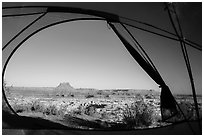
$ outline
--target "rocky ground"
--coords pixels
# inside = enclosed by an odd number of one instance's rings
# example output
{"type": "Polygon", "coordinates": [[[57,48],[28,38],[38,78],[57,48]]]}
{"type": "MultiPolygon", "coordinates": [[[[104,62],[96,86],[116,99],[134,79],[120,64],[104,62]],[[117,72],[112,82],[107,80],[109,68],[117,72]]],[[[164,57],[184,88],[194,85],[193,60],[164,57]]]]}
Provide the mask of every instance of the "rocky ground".
{"type": "MultiPolygon", "coordinates": [[[[123,89],[107,90],[85,89],[75,89],[68,84],[70,83],[62,83],[55,88],[14,88],[10,88],[10,92],[7,92],[7,97],[10,104],[16,112],[20,115],[35,117],[39,117],[60,123],[64,125],[73,127],[82,128],[108,128],[112,127],[119,128],[126,128],[127,121],[124,121],[124,112],[131,112],[132,108],[128,110],[134,102],[142,101],[145,106],[147,106],[145,111],[148,112],[151,117],[150,123],[143,126],[138,126],[135,128],[146,128],[162,126],[167,125],[167,123],[161,122],[160,102],[159,93],[155,91],[149,90],[143,90],[143,91],[128,89],[130,90],[123,89]]],[[[195,113],[192,109],[193,108],[192,101],[191,97],[179,96],[178,101],[181,105],[187,115],[189,115],[189,118],[194,117],[195,113]]],[[[199,100],[200,107],[199,107],[201,111],[201,97],[199,100]]],[[[140,110],[138,107],[138,114],[140,110]]],[[[143,112],[141,112],[141,113],[143,117],[143,112]]]]}
{"type": "MultiPolygon", "coordinates": [[[[38,112],[42,112],[43,115],[38,114],[38,116],[47,118],[46,117],[51,113],[56,116],[58,117],[63,116],[73,116],[78,118],[85,119],[91,121],[102,121],[112,123],[123,123],[123,112],[125,109],[125,107],[130,106],[130,104],[137,100],[137,98],[130,98],[126,99],[122,98],[93,98],[95,97],[87,98],[46,98],[26,97],[17,97],[13,98],[9,98],[9,102],[18,113],[20,115],[28,115],[29,111],[29,115],[33,115],[37,116],[33,113],[38,112]],[[50,111],[47,110],[49,107],[50,111]]],[[[153,109],[153,113],[152,115],[158,119],[160,117],[159,100],[157,99],[144,99],[144,102],[149,105],[153,109]]],[[[150,126],[154,126],[158,125],[158,123],[154,123],[150,126]]],[[[158,121],[153,121],[156,122],[158,121]]]]}

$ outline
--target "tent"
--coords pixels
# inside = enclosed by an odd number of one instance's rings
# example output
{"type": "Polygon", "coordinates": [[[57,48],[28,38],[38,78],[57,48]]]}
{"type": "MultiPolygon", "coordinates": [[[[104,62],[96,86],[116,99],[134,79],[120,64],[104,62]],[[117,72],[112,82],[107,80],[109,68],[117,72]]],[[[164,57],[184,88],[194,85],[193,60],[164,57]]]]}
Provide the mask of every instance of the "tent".
{"type": "MultiPolygon", "coordinates": [[[[188,48],[199,54],[202,50],[201,45],[189,39],[190,35],[186,36],[188,30],[182,31],[182,23],[180,23],[177,11],[179,6],[182,7],[182,3],[3,3],[2,19],[3,25],[2,63],[3,67],[2,74],[2,78],[4,78],[6,68],[13,55],[22,44],[37,33],[52,26],[53,26],[63,23],[73,22],[85,20],[99,20],[107,22],[107,24],[114,32],[125,47],[135,60],[144,70],[158,85],[161,89],[161,109],[162,119],[165,121],[175,116],[180,109],[171,92],[172,86],[165,81],[172,84],[172,82],[168,80],[168,76],[163,77],[164,72],[162,70],[162,76],[158,61],[155,66],[156,56],[149,56],[150,51],[137,39],[138,35],[134,31],[138,31],[142,33],[148,33],[148,35],[154,35],[154,38],[162,37],[164,41],[174,41],[176,48],[181,49],[181,54],[184,58],[183,65],[187,68],[185,71],[190,80],[186,83],[191,86],[197,117],[197,121],[191,122],[187,120],[183,122],[160,128],[155,128],[142,130],[118,131],[83,131],[75,129],[70,129],[64,130],[65,127],[62,126],[61,129],[57,129],[53,134],[119,134],[195,134],[201,134],[201,121],[199,115],[198,106],[196,96],[196,89],[199,89],[199,79],[194,81],[193,75],[191,67],[190,56],[188,54],[188,48]],[[150,10],[145,14],[140,14],[146,10],[150,10]],[[165,22],[161,24],[159,23],[162,27],[158,26],[158,22],[165,22]],[[157,19],[161,17],[163,21],[157,19]],[[158,12],[158,16],[154,14],[158,12]],[[186,132],[186,128],[190,129],[186,132]],[[8,28],[7,25],[12,27],[8,28]]],[[[18,115],[15,112],[9,104],[4,92],[4,88],[2,88],[2,93],[5,101],[14,115],[10,115],[8,112],[3,112],[3,133],[26,134],[33,134],[32,130],[28,129],[24,129],[27,125],[21,126],[19,130],[17,122],[29,120],[30,125],[33,121],[35,126],[45,127],[44,131],[37,128],[34,134],[45,134],[51,130],[54,130],[58,125],[47,124],[47,121],[36,121],[32,119],[27,119],[18,115]],[[13,119],[16,124],[10,123],[9,119],[13,119]],[[50,128],[45,126],[50,125],[50,128]]]]}

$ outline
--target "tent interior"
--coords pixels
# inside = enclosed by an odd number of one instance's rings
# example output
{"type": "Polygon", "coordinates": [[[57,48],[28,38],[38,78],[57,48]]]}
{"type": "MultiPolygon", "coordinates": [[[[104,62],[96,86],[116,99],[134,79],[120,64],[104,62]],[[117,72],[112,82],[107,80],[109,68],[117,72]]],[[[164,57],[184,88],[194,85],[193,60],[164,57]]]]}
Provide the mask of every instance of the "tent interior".
{"type": "MultiPolygon", "coordinates": [[[[2,134],[113,134],[146,134],[150,135],[155,134],[202,134],[202,45],[202,3],[176,3],[146,2],[122,3],[118,2],[104,3],[68,3],[14,2],[2,2],[2,100],[3,104],[2,113],[2,134]],[[83,125],[90,124],[90,128],[85,129],[73,127],[69,127],[58,122],[52,121],[53,116],[47,115],[48,111],[42,113],[45,117],[22,115],[22,110],[16,107],[16,103],[24,104],[27,90],[25,85],[20,87],[13,85],[8,81],[17,75],[28,79],[25,81],[31,81],[32,77],[26,74],[27,70],[34,78],[34,69],[39,69],[39,75],[43,67],[42,64],[46,66],[45,77],[44,81],[54,81],[49,76],[49,67],[57,68],[58,63],[56,57],[62,62],[58,56],[65,57],[64,62],[73,61],[73,58],[68,59],[66,54],[71,54],[75,50],[72,57],[83,55],[81,67],[81,71],[86,70],[87,76],[90,67],[86,67],[85,59],[89,64],[93,60],[97,63],[91,73],[100,73],[103,71],[97,71],[99,65],[105,72],[106,66],[102,66],[104,62],[113,62],[107,65],[118,64],[116,71],[121,74],[118,80],[122,86],[115,90],[110,86],[109,90],[104,89],[91,91],[97,91],[97,95],[108,94],[104,99],[111,101],[110,96],[107,92],[111,91],[112,94],[127,93],[126,87],[132,95],[136,95],[137,90],[133,90],[134,87],[129,87],[124,84],[135,78],[135,85],[139,85],[143,88],[141,83],[151,83],[155,89],[148,89],[148,95],[143,95],[151,107],[157,104],[153,101],[158,101],[159,117],[157,121],[157,126],[147,126],[136,128],[130,128],[132,119],[125,123],[109,123],[101,120],[92,122],[82,121],[83,125]],[[82,41],[84,45],[81,47],[67,46],[65,47],[59,46],[68,43],[72,43],[82,41]],[[56,65],[51,65],[40,63],[43,59],[57,61],[56,65]],[[21,65],[17,64],[17,56],[22,57],[21,65]],[[30,52],[25,50],[30,43],[30,52]],[[136,74],[129,74],[134,70],[139,72],[136,74]],[[34,59],[39,59],[33,67],[34,59]],[[124,76],[120,73],[119,69],[124,72],[124,76]],[[18,99],[17,92],[22,94],[18,99]],[[159,94],[155,98],[153,94],[159,94]],[[119,63],[124,62],[121,67],[119,63]],[[142,79],[139,79],[142,72],[142,79]],[[31,44],[33,40],[36,44],[31,44]],[[104,56],[104,59],[98,60],[104,56]],[[123,68],[126,62],[127,66],[123,68]]],[[[66,114],[66,121],[70,121],[74,122],[82,120],[84,113],[95,116],[97,110],[103,110],[104,106],[100,104],[89,104],[87,107],[88,112],[80,112],[80,117],[71,117],[70,115],[66,114]]],[[[147,104],[136,104],[136,108],[139,108],[137,113],[130,111],[126,111],[130,114],[137,114],[141,108],[147,113],[142,112],[141,116],[148,115],[139,119],[139,121],[146,122],[145,118],[152,119],[148,117],[149,110],[144,108],[147,104]]],[[[61,83],[55,90],[64,92],[68,89],[79,93],[82,89],[75,89],[68,83],[61,83]]],[[[44,90],[51,91],[48,85],[38,91],[34,91],[30,88],[34,95],[44,90]]],[[[60,93],[56,98],[66,98],[64,93],[60,93]]],[[[68,98],[73,98],[78,95],[70,94],[68,98]]],[[[90,94],[86,98],[87,101],[93,98],[90,94]]],[[[37,110],[37,106],[29,108],[32,110],[37,110]]],[[[86,75],[85,72],[81,73],[78,70],[79,75],[86,75]]],[[[107,79],[115,80],[111,76],[107,79]]],[[[48,97],[51,101],[54,97],[48,97]]],[[[78,116],[79,111],[74,113],[78,116]]],[[[95,82],[100,85],[104,83],[95,82]]],[[[58,79],[56,75],[53,79],[58,79]]],[[[59,72],[64,75],[65,72],[59,72]]],[[[41,98],[36,96],[35,99],[41,98]]],[[[83,89],[83,93],[87,90],[83,89]]]]}

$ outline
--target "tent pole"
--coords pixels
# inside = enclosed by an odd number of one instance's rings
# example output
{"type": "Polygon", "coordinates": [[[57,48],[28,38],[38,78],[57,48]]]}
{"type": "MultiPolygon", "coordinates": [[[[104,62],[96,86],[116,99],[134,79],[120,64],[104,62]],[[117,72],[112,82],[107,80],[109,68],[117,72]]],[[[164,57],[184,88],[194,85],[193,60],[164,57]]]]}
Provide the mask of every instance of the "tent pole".
{"type": "Polygon", "coordinates": [[[2,49],[3,50],[14,40],[22,33],[32,25],[40,19],[48,13],[46,12],[45,12],[33,21],[30,23],[19,32],[7,43],[6,44],[2,49]]]}
{"type": "MultiPolygon", "coordinates": [[[[202,133],[202,129],[200,121],[199,110],[197,101],[195,87],[193,78],[190,64],[187,51],[185,44],[185,43],[182,42],[181,37],[180,37],[173,21],[169,8],[168,4],[166,4],[166,5],[170,19],[173,27],[177,35],[180,40],[180,44],[181,44],[182,51],[186,65],[188,72],[189,76],[192,89],[193,97],[196,111],[197,117],[198,122],[201,133],[202,133]]],[[[175,13],[179,28],[182,38],[183,38],[183,36],[180,24],[178,18],[178,17],[175,10],[174,6],[173,5],[174,13],[175,13]]]]}

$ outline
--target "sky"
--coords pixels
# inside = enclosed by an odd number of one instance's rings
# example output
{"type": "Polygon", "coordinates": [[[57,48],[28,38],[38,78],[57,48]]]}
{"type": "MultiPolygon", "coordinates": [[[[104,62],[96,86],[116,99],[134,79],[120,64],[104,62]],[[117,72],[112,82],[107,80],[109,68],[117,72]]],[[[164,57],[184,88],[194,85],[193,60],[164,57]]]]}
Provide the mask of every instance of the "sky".
{"type": "MultiPolygon", "coordinates": [[[[50,27],[36,34],[26,41],[14,54],[8,64],[5,75],[5,79],[8,85],[31,87],[55,87],[62,82],[69,82],[73,87],[78,88],[114,89],[118,88],[139,89],[153,89],[158,91],[160,90],[158,86],[146,73],[130,55],[113,31],[108,27],[106,22],[102,21],[79,21],[77,22],[65,23],[50,27]]],[[[155,36],[139,30],[131,29],[131,31],[151,58],[167,85],[169,86],[173,93],[191,93],[191,89],[187,71],[186,70],[180,47],[178,42],[155,36]]],[[[179,16],[181,20],[185,36],[200,44],[202,42],[199,5],[180,4],[177,8],[179,12],[179,16]]],[[[152,20],[149,23],[155,24],[163,26],[167,26],[166,30],[170,30],[173,32],[166,14],[161,14],[162,9],[158,9],[156,4],[147,3],[149,4],[136,5],[142,12],[134,14],[139,18],[144,21],[152,20]],[[164,21],[160,21],[159,18],[164,18],[164,21]],[[154,14],[155,16],[148,15],[148,13],[154,14]]],[[[202,94],[202,62],[202,53],[192,48],[188,47],[189,55],[192,67],[196,89],[198,94],[202,94]]],[[[5,25],[3,23],[3,33],[12,26],[10,24],[5,25]]],[[[118,7],[114,5],[113,12],[122,7],[121,3],[118,7]]],[[[132,11],[136,7],[129,5],[129,11],[132,11]]],[[[123,6],[128,7],[125,3],[123,6]]]]}
{"type": "Polygon", "coordinates": [[[144,72],[129,54],[112,30],[107,27],[107,23],[103,21],[80,21],[82,22],[65,23],[45,30],[34,36],[23,44],[14,55],[9,63],[6,73],[7,81],[15,86],[56,86],[61,82],[69,82],[73,87],[100,88],[98,89],[115,88],[133,88],[146,89],[156,88],[154,81],[151,80],[148,75],[143,74],[144,72]]]}

